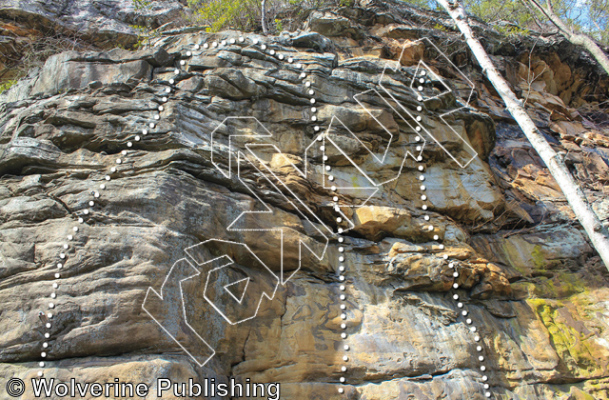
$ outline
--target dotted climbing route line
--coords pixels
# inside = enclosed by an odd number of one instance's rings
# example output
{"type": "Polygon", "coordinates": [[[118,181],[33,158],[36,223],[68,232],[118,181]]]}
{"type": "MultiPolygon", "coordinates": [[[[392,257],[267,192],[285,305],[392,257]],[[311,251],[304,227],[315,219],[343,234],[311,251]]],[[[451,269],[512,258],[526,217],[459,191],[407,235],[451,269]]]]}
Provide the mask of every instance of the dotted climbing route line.
{"type": "MultiPolygon", "coordinates": [[[[465,318],[465,323],[470,326],[469,330],[474,335],[473,338],[476,345],[476,350],[479,354],[477,359],[480,363],[479,368],[483,375],[482,377],[485,397],[491,398],[493,394],[489,391],[490,385],[487,383],[489,378],[485,373],[488,368],[482,363],[486,360],[483,354],[483,347],[479,344],[481,339],[477,332],[477,328],[473,325],[472,319],[468,317],[469,313],[462,302],[457,302],[457,308],[461,310],[460,315],[465,318]]],[[[423,203],[420,208],[424,211],[428,211],[428,207],[426,203],[429,198],[424,194],[427,188],[424,184],[421,184],[420,189],[422,193],[420,198],[423,203]]],[[[421,69],[420,74],[419,86],[416,88],[421,93],[424,89],[424,84],[429,83],[428,79],[425,79],[426,71],[421,69]]],[[[448,265],[453,271],[453,278],[456,280],[460,275],[456,262],[451,260],[448,265]]],[[[418,179],[422,182],[426,181],[424,173],[425,169],[425,165],[419,165],[418,168],[421,173],[418,179]]],[[[442,241],[438,234],[434,234],[433,241],[442,241]]],[[[436,229],[431,223],[427,228],[431,233],[436,229]]],[[[455,291],[459,288],[459,284],[455,281],[452,286],[455,291]]],[[[456,302],[460,298],[458,294],[454,292],[453,298],[456,302]]],[[[426,222],[430,220],[429,214],[422,216],[426,222]]],[[[444,244],[440,243],[438,247],[441,250],[446,250],[444,244]]],[[[448,261],[448,254],[443,254],[442,258],[448,261]]],[[[416,99],[420,102],[424,102],[423,98],[420,96],[416,99]]],[[[417,111],[422,112],[422,107],[418,105],[417,111]]]]}
{"type": "MultiPolygon", "coordinates": [[[[62,277],[69,259],[69,253],[74,252],[76,247],[73,243],[77,240],[77,235],[83,235],[82,228],[88,226],[86,219],[92,216],[94,212],[100,212],[102,209],[99,203],[102,196],[100,191],[106,190],[109,182],[114,178],[118,178],[121,172],[127,171],[128,167],[121,169],[126,163],[135,143],[141,142],[149,134],[149,130],[156,129],[156,121],[160,120],[160,112],[164,111],[164,106],[159,104],[151,122],[146,122],[144,129],[139,133],[131,135],[124,145],[125,149],[119,152],[114,161],[116,165],[111,167],[101,178],[93,179],[88,194],[87,207],[76,212],[77,222],[71,229],[71,233],[65,236],[65,241],[61,246],[55,265],[56,269],[48,298],[50,299],[47,305],[48,312],[40,311],[39,318],[42,322],[44,327],[43,339],[41,343],[40,361],[38,363],[39,369],[37,373],[37,377],[43,377],[45,373],[44,369],[47,365],[46,359],[51,348],[50,341],[53,337],[53,324],[60,307],[59,297],[63,283],[62,277]]],[[[168,101],[167,96],[162,96],[158,101],[163,104],[168,101]]],[[[171,88],[165,88],[166,95],[171,92],[171,88]]]]}
{"type": "MultiPolygon", "coordinates": [[[[139,133],[131,136],[115,160],[115,164],[104,177],[93,182],[93,186],[89,193],[88,207],[78,212],[78,225],[74,225],[70,234],[66,236],[66,242],[61,245],[56,265],[57,269],[50,293],[47,312],[40,312],[39,318],[43,321],[45,330],[41,348],[38,377],[44,376],[45,360],[50,347],[49,342],[53,334],[53,321],[60,305],[55,303],[62,284],[62,272],[69,258],[68,253],[74,250],[74,245],[70,245],[75,239],[76,235],[82,234],[80,226],[87,226],[85,219],[95,211],[100,211],[99,201],[101,196],[100,191],[106,190],[108,182],[117,177],[128,168],[121,169],[126,163],[135,143],[140,142],[155,129],[165,107],[161,104],[167,102],[170,94],[175,91],[176,79],[184,72],[181,68],[186,66],[186,59],[180,59],[174,71],[175,76],[167,81],[170,86],[165,88],[160,98],[157,112],[139,133]]],[[[350,346],[348,342],[348,296],[345,260],[344,230],[338,226],[336,239],[338,243],[338,266],[335,272],[339,282],[338,293],[341,323],[340,346],[343,352],[341,365],[338,392],[342,394],[346,392],[350,346]]],[[[315,89],[301,63],[295,62],[293,57],[271,48],[268,44],[261,42],[257,37],[250,42],[265,53],[291,65],[297,71],[310,104],[310,120],[314,123],[312,127],[313,134],[318,134],[321,128],[318,124],[315,89]]],[[[460,312],[473,335],[480,364],[480,371],[486,373],[485,358],[480,344],[481,339],[458,294],[455,292],[453,297],[460,312]]],[[[229,45],[241,44],[249,47],[249,40],[242,36],[193,45],[194,51],[219,48],[229,45]]],[[[417,167],[419,173],[421,210],[428,211],[423,159],[420,155],[416,160],[420,163],[417,167]]],[[[337,224],[342,223],[344,216],[340,208],[346,206],[339,203],[337,186],[331,186],[331,193],[337,224]]],[[[430,222],[430,216],[426,214],[421,218],[430,225],[424,225],[423,229],[433,232],[436,228],[430,222]]],[[[423,91],[423,85],[429,82],[425,77],[424,69],[420,74],[418,90],[423,91]]],[[[492,397],[489,387],[487,374],[483,378],[486,398],[492,397]]],[[[453,276],[456,280],[459,276],[457,262],[451,261],[448,266],[454,270],[453,276]]],[[[184,53],[186,58],[193,57],[193,52],[189,50],[184,53]]],[[[326,165],[324,173],[331,173],[332,166],[326,165]]],[[[432,240],[441,241],[439,235],[435,234],[432,240]]],[[[423,106],[419,105],[416,112],[423,112],[423,106]]],[[[415,136],[415,142],[423,141],[420,136],[415,136]]],[[[456,281],[452,287],[456,290],[460,288],[456,281]]],[[[423,119],[419,114],[415,119],[419,122],[423,119]]],[[[438,248],[444,251],[444,244],[439,244],[438,248]]],[[[329,175],[328,180],[332,182],[335,176],[329,175]]],[[[423,103],[424,99],[419,95],[418,100],[423,103]]],[[[415,129],[419,133],[421,128],[417,125],[415,129]]],[[[417,146],[417,151],[421,151],[423,146],[417,146]]],[[[443,258],[448,261],[448,255],[444,254],[443,258]]]]}
{"type": "MultiPolygon", "coordinates": [[[[477,361],[480,362],[479,369],[483,374],[482,378],[485,398],[491,398],[492,394],[490,391],[489,378],[486,372],[488,368],[484,364],[485,358],[483,354],[483,349],[477,327],[473,325],[472,319],[468,317],[469,313],[465,308],[464,302],[459,301],[460,297],[455,291],[459,289],[459,285],[456,281],[453,285],[455,292],[452,297],[457,303],[457,308],[461,310],[459,314],[464,318],[476,344],[476,350],[478,354],[477,361]]],[[[346,304],[347,295],[343,292],[347,289],[344,283],[346,268],[343,264],[344,260],[344,247],[340,245],[339,250],[341,254],[338,259],[339,263],[337,274],[340,282],[340,293],[339,297],[342,323],[341,324],[341,338],[346,341],[348,337],[346,331],[348,327],[346,304]]],[[[425,167],[422,154],[415,158],[419,163],[416,168],[420,174],[417,178],[420,182],[420,210],[427,212],[429,208],[428,204],[429,200],[426,194],[425,175],[425,167]]],[[[341,347],[345,353],[342,357],[343,364],[340,369],[341,375],[339,379],[341,384],[346,385],[347,381],[345,374],[348,370],[349,357],[347,352],[351,349],[348,343],[343,342],[341,347]]],[[[417,91],[422,93],[426,87],[422,86],[431,82],[426,77],[426,70],[419,70],[417,91]]],[[[432,232],[438,230],[430,222],[430,216],[426,213],[422,217],[424,222],[422,230],[432,232]]],[[[451,260],[448,264],[449,268],[453,271],[452,276],[456,280],[460,275],[456,261],[451,260]]],[[[332,186],[334,206],[336,211],[340,211],[339,200],[335,193],[337,188],[332,186]]],[[[340,386],[337,393],[347,394],[346,387],[340,386]]],[[[442,242],[439,234],[433,234],[433,241],[442,242]]],[[[441,243],[436,247],[441,251],[445,250],[445,245],[441,243]]],[[[423,104],[425,99],[419,94],[416,99],[423,104]]],[[[419,124],[415,128],[417,135],[421,133],[421,128],[419,124]]],[[[416,115],[416,122],[422,122],[422,115],[416,115]]],[[[418,105],[416,109],[420,114],[423,110],[423,106],[418,105]]],[[[418,135],[414,138],[417,143],[421,142],[422,138],[418,135]]],[[[443,253],[442,258],[448,262],[449,256],[443,253]]],[[[422,147],[418,144],[415,148],[418,152],[422,151],[422,147]]],[[[342,243],[345,239],[339,235],[338,241],[342,243]]],[[[341,223],[341,217],[337,216],[337,222],[341,223]]],[[[332,168],[327,166],[328,174],[332,168]]],[[[333,180],[331,175],[328,180],[333,180]]],[[[339,234],[343,231],[339,228],[339,234]]]]}

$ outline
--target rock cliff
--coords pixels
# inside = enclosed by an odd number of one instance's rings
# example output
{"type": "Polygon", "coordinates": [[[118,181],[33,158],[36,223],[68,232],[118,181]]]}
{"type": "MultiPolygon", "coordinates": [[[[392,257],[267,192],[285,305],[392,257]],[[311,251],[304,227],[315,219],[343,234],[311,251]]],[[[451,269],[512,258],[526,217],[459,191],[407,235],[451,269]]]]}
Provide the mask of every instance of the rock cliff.
{"type": "MultiPolygon", "coordinates": [[[[412,8],[402,3],[370,1],[357,6],[311,11],[299,31],[269,36],[233,31],[167,33],[154,38],[137,52],[123,49],[137,38],[128,25],[154,14],[159,27],[184,11],[180,2],[154,1],[151,11],[136,12],[130,1],[67,2],[61,7],[40,2],[9,1],[0,5],[5,46],[28,40],[19,30],[76,34],[90,43],[90,51],[67,51],[54,55],[0,97],[0,377],[78,379],[83,382],[145,382],[153,386],[156,378],[226,381],[230,376],[262,383],[279,382],[283,399],[609,399],[609,274],[594,252],[550,174],[505,109],[444,14],[412,8]]],[[[556,37],[506,38],[477,22],[490,53],[552,145],[559,149],[600,217],[608,223],[609,118],[606,109],[609,81],[582,52],[556,37]]]]}

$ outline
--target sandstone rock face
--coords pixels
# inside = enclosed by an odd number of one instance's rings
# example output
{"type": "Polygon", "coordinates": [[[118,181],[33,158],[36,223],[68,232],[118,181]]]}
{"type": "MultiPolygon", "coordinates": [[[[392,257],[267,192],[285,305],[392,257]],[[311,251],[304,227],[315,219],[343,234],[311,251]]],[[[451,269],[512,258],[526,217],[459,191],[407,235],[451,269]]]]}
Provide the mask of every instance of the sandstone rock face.
{"type": "MultiPolygon", "coordinates": [[[[450,65],[418,45],[402,59],[396,51],[412,42],[405,6],[371,2],[366,9],[315,12],[309,16],[309,31],[273,38],[232,31],[161,36],[141,51],[65,52],[49,58],[44,67],[0,96],[0,377],[30,380],[39,374],[67,382],[72,376],[83,382],[143,382],[154,388],[158,376],[179,381],[234,378],[262,383],[280,382],[283,399],[486,399],[568,399],[609,398],[609,274],[586,240],[550,174],[473,67],[465,72],[475,83],[474,96],[465,109],[468,85],[450,65]],[[412,79],[420,76],[418,57],[437,75],[411,90],[412,79]],[[467,159],[472,151],[477,155],[462,169],[455,160],[467,159]],[[380,39],[384,52],[375,54],[380,39]]],[[[552,56],[531,69],[554,71],[530,91],[529,106],[549,137],[563,151],[590,200],[606,222],[609,209],[606,193],[609,129],[591,119],[592,111],[579,106],[578,66],[552,56]],[[550,118],[557,111],[569,120],[550,118]]],[[[526,71],[514,75],[514,86],[525,84],[526,71]]],[[[40,3],[20,7],[38,11],[40,3]]]]}

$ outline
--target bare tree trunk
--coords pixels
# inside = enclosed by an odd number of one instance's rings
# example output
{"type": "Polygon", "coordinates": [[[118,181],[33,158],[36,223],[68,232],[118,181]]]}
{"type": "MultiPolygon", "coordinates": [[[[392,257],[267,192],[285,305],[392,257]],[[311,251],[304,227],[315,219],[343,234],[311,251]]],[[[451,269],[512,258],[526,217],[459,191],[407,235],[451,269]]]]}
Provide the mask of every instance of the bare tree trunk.
{"type": "Polygon", "coordinates": [[[516,121],[533,147],[538,153],[563,192],[573,211],[589,237],[592,244],[599,254],[605,265],[609,270],[609,238],[599,219],[587,201],[583,192],[572,176],[560,155],[556,153],[546,140],[528,115],[521,102],[511,90],[507,83],[494,66],[491,60],[481,44],[474,36],[473,32],[467,21],[467,16],[462,6],[455,0],[451,3],[447,0],[438,0],[453,19],[459,29],[465,37],[466,41],[485,74],[503,100],[508,110],[516,121]]]}
{"type": "Polygon", "coordinates": [[[262,0],[261,9],[261,21],[263,32],[264,35],[268,35],[268,29],[266,23],[266,0],[262,0]]]}
{"type": "Polygon", "coordinates": [[[544,8],[537,0],[524,0],[527,2],[540,12],[572,43],[579,46],[583,46],[587,51],[591,53],[608,75],[609,73],[609,58],[595,41],[587,35],[573,31],[554,11],[551,0],[545,0],[547,7],[544,8]]]}

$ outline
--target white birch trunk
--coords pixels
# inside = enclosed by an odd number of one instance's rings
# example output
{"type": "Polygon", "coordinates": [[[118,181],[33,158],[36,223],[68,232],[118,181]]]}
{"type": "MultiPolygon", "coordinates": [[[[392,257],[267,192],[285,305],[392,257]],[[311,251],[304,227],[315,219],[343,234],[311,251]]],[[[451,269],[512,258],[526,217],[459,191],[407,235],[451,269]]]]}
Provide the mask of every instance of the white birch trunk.
{"type": "Polygon", "coordinates": [[[268,35],[268,29],[266,23],[266,0],[262,0],[261,7],[261,21],[263,32],[264,35],[268,35]]]}
{"type": "Polygon", "coordinates": [[[555,13],[552,4],[552,0],[546,0],[547,7],[545,8],[536,0],[525,0],[538,10],[555,25],[558,30],[573,44],[584,47],[597,61],[605,71],[609,75],[609,58],[600,47],[592,38],[585,34],[575,32],[555,13]]]}
{"type": "Polygon", "coordinates": [[[564,194],[574,213],[586,232],[592,244],[596,249],[608,270],[609,270],[609,238],[599,219],[587,201],[583,192],[570,173],[564,162],[542,135],[523,107],[521,102],[512,91],[505,80],[497,70],[480,42],[475,38],[472,30],[467,21],[467,16],[461,4],[456,1],[451,5],[447,0],[438,0],[453,19],[459,29],[465,37],[466,41],[485,74],[503,100],[508,110],[516,121],[533,147],[537,151],[564,194]]]}

